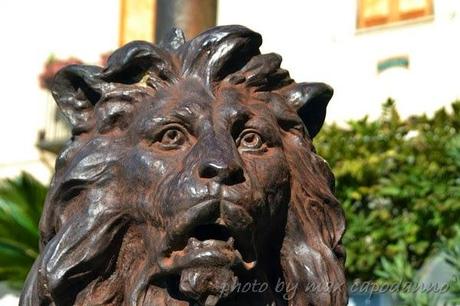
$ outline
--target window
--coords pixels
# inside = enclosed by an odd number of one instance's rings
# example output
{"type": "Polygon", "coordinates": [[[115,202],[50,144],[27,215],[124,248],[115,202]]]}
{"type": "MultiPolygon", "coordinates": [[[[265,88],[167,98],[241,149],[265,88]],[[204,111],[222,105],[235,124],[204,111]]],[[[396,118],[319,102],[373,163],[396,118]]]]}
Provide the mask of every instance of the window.
{"type": "Polygon", "coordinates": [[[433,15],[433,0],[359,0],[357,27],[360,28],[366,28],[383,25],[404,21],[418,19],[424,17],[433,15]]]}

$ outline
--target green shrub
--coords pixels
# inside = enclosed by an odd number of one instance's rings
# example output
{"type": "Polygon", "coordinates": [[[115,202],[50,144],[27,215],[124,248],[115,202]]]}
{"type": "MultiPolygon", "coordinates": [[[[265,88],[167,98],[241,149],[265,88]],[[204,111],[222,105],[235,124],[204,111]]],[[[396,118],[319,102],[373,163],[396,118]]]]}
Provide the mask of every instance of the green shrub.
{"type": "Polygon", "coordinates": [[[460,305],[460,224],[458,224],[457,233],[456,237],[451,240],[442,242],[444,247],[445,245],[444,251],[446,255],[446,261],[452,269],[453,273],[449,286],[449,291],[450,295],[447,301],[449,305],[460,305]]]}
{"type": "Polygon", "coordinates": [[[20,289],[39,251],[38,249],[39,235],[38,225],[47,191],[47,188],[27,173],[23,173],[15,179],[5,179],[0,182],[0,281],[6,281],[13,288],[20,289]]]}
{"type": "Polygon", "coordinates": [[[438,242],[442,239],[451,239],[455,233],[454,227],[460,219],[460,100],[452,104],[452,111],[438,110],[431,119],[424,115],[412,117],[406,120],[401,120],[391,99],[383,105],[382,115],[376,120],[372,121],[367,118],[348,122],[346,128],[335,125],[326,125],[315,140],[318,151],[330,164],[336,176],[336,195],[342,203],[348,223],[344,241],[347,252],[346,266],[349,280],[374,280],[379,278],[377,271],[382,269],[382,258],[400,257],[414,269],[419,268],[429,256],[438,252],[441,247],[438,242]]]}

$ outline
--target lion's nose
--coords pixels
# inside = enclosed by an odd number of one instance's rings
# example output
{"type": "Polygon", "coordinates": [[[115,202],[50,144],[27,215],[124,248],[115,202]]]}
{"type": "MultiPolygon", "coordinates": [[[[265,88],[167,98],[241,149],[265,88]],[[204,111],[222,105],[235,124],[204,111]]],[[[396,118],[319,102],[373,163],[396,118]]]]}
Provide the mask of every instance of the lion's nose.
{"type": "Polygon", "coordinates": [[[238,162],[234,161],[228,162],[212,160],[208,160],[201,163],[198,170],[200,178],[212,179],[224,184],[229,185],[237,184],[242,182],[245,180],[242,166],[238,162]]]}

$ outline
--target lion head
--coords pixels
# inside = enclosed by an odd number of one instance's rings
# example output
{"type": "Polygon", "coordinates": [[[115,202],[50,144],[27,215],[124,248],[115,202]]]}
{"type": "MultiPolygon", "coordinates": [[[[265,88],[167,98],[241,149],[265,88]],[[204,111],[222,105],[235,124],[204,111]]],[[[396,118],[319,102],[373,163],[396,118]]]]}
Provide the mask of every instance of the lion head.
{"type": "Polygon", "coordinates": [[[295,83],[281,67],[281,57],[276,54],[260,54],[261,35],[241,26],[224,26],[211,29],[186,42],[181,32],[175,29],[159,47],[143,41],[132,42],[112,53],[105,68],[71,64],[55,76],[53,96],[72,126],[72,136],[56,160],[56,168],[41,221],[41,253],[30,273],[21,298],[22,305],[345,305],[347,297],[343,267],[344,255],[341,239],[345,228],[343,213],[333,193],[334,178],[325,161],[315,153],[312,140],[323,124],[326,106],[332,95],[332,89],[323,83],[295,83]]]}

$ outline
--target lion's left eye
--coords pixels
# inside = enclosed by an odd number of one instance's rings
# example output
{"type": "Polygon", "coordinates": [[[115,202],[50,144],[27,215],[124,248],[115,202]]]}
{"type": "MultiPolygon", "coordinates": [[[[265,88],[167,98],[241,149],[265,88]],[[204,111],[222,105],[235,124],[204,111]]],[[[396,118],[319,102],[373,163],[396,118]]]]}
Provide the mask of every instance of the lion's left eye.
{"type": "Polygon", "coordinates": [[[248,132],[243,132],[240,137],[238,137],[237,141],[237,145],[240,149],[252,151],[256,151],[260,150],[264,148],[264,142],[261,136],[261,135],[256,132],[252,131],[246,131],[248,132]]]}

